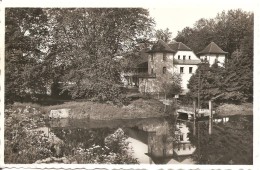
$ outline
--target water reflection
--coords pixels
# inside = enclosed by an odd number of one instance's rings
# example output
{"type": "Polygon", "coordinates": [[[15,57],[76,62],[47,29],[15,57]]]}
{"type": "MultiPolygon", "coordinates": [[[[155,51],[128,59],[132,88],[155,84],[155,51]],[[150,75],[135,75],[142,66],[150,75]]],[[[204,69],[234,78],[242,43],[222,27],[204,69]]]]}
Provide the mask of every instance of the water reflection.
{"type": "Polygon", "coordinates": [[[176,164],[180,163],[185,164],[192,164],[196,163],[203,164],[228,164],[231,162],[237,164],[250,164],[252,161],[252,139],[253,125],[252,127],[253,116],[247,116],[236,115],[232,116],[219,117],[215,116],[213,119],[213,134],[209,135],[209,117],[202,117],[196,120],[196,124],[194,125],[192,120],[188,120],[187,117],[183,118],[182,116],[173,116],[157,118],[136,119],[128,120],[110,120],[104,121],[90,120],[76,120],[72,119],[52,120],[49,122],[49,126],[52,132],[70,146],[67,150],[69,151],[80,144],[87,148],[93,145],[93,144],[103,146],[105,138],[119,128],[123,129],[123,130],[128,137],[127,140],[134,151],[133,155],[140,163],[149,164],[176,164]],[[197,130],[193,133],[193,126],[197,130]]]}
{"type": "Polygon", "coordinates": [[[101,144],[100,141],[110,132],[118,128],[122,128],[128,137],[127,141],[129,141],[132,148],[134,152],[133,155],[140,163],[161,164],[190,163],[194,163],[191,158],[191,156],[197,148],[189,141],[188,135],[190,131],[188,124],[189,124],[188,120],[177,119],[177,116],[168,116],[170,117],[152,118],[141,119],[123,120],[110,120],[104,121],[90,120],[81,120],[69,119],[53,120],[48,123],[54,133],[59,130],[66,131],[76,130],[77,134],[67,133],[67,136],[62,136],[63,140],[69,141],[65,138],[75,138],[73,139],[68,139],[74,143],[82,143],[86,142],[86,139],[90,139],[91,134],[90,136],[89,132],[98,134],[102,132],[104,133],[98,137],[97,141],[91,141],[92,143],[101,144]]]}

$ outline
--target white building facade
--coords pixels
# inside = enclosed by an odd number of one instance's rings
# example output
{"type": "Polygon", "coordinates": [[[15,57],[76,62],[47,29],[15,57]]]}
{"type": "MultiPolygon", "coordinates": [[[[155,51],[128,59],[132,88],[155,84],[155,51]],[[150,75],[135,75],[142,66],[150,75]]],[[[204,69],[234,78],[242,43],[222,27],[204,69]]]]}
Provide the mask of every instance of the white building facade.
{"type": "Polygon", "coordinates": [[[152,78],[139,78],[139,91],[142,92],[154,93],[158,93],[163,91],[162,87],[162,83],[172,81],[171,77],[177,74],[180,74],[182,80],[181,84],[184,94],[188,91],[187,85],[190,78],[195,72],[198,67],[200,60],[191,49],[184,44],[179,42],[168,44],[160,40],[159,40],[148,53],[149,53],[148,58],[148,74],[155,76],[152,78]]]}
{"type": "Polygon", "coordinates": [[[176,42],[168,44],[161,40],[159,40],[147,53],[147,74],[144,76],[138,76],[138,87],[140,92],[149,93],[159,93],[163,92],[163,84],[173,81],[172,77],[175,75],[181,75],[181,86],[183,90],[181,94],[185,95],[188,91],[188,87],[187,86],[192,75],[197,71],[198,65],[202,62],[209,62],[210,66],[216,63],[220,66],[224,66],[226,56],[227,52],[223,51],[218,45],[212,42],[204,49],[200,52],[198,54],[199,57],[186,45],[180,42],[176,42]]]}

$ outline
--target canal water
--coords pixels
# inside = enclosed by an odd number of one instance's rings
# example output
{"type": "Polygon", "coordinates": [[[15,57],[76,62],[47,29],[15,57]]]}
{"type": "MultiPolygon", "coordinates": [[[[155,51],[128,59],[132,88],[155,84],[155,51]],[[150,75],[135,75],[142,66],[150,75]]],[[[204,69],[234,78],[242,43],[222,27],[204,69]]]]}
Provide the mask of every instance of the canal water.
{"type": "MultiPolygon", "coordinates": [[[[143,164],[176,164],[181,163],[190,164],[194,163],[191,156],[196,149],[196,147],[190,143],[188,135],[190,131],[188,126],[189,122],[186,120],[177,119],[176,115],[167,117],[135,119],[117,120],[108,120],[104,121],[81,119],[82,120],[69,119],[51,120],[49,123],[50,131],[66,142],[86,143],[87,140],[96,140],[94,141],[90,141],[89,144],[101,145],[105,137],[120,128],[123,130],[127,137],[126,141],[129,142],[129,146],[133,152],[133,157],[143,164]],[[95,139],[91,139],[91,135],[96,137],[95,139]],[[94,135],[99,134],[101,135],[94,135]]],[[[84,147],[88,147],[87,143],[84,147]]]]}
{"type": "MultiPolygon", "coordinates": [[[[114,133],[119,128],[123,130],[127,137],[127,142],[129,142],[129,148],[131,148],[133,152],[133,157],[137,159],[139,163],[144,164],[190,164],[201,163],[194,159],[194,154],[198,148],[202,151],[200,144],[198,147],[196,141],[190,141],[193,129],[193,121],[182,119],[180,117],[172,116],[167,117],[135,119],[117,120],[105,120],[69,119],[51,120],[48,124],[50,131],[56,135],[59,138],[70,145],[78,145],[79,143],[86,148],[96,145],[100,145],[104,144],[104,139],[109,135],[114,133]]],[[[252,120],[253,122],[252,116],[248,116],[242,119],[241,116],[232,116],[230,117],[220,118],[213,120],[214,126],[223,127],[219,124],[224,124],[230,121],[236,128],[238,122],[244,121],[247,122],[247,127],[250,131],[252,120]]],[[[200,127],[200,131],[204,131],[206,135],[208,131],[207,127],[208,121],[204,121],[205,126],[204,129],[200,127]]],[[[202,126],[197,123],[196,122],[196,127],[202,126]]],[[[244,124],[241,128],[245,128],[244,124]]]]}

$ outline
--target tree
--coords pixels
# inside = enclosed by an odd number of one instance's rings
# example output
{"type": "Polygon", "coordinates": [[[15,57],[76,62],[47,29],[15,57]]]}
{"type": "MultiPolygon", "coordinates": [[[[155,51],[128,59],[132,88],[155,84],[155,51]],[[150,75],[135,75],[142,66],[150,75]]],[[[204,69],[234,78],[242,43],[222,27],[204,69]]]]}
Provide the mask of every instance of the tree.
{"type": "Polygon", "coordinates": [[[188,95],[192,97],[197,99],[198,98],[198,94],[199,92],[200,99],[202,104],[207,103],[208,103],[208,100],[212,100],[214,98],[219,96],[222,92],[220,89],[221,84],[223,76],[223,68],[219,67],[215,62],[210,68],[209,63],[200,64],[194,75],[192,75],[189,81],[188,87],[190,90],[188,95]]]}
{"type": "Polygon", "coordinates": [[[170,42],[172,38],[172,34],[169,30],[169,28],[167,28],[164,30],[161,29],[157,30],[156,29],[155,36],[158,41],[160,39],[167,43],[169,43],[170,42]]]}
{"type": "Polygon", "coordinates": [[[121,83],[120,74],[123,69],[120,62],[120,58],[129,55],[133,50],[140,39],[145,39],[147,33],[151,27],[153,22],[149,17],[148,11],[143,9],[108,9],[58,9],[50,10],[49,13],[55,15],[54,21],[56,26],[53,32],[53,36],[55,39],[55,43],[53,47],[53,51],[57,50],[61,52],[55,55],[59,58],[62,58],[63,62],[70,63],[67,64],[65,73],[62,77],[62,82],[74,82],[64,86],[64,89],[69,90],[73,98],[77,98],[88,97],[103,101],[110,100],[114,100],[114,98],[118,98],[121,93],[120,89],[121,83]]]}
{"type": "MultiPolygon", "coordinates": [[[[245,101],[252,101],[253,89],[253,31],[253,13],[243,11],[239,9],[237,10],[231,10],[218,14],[216,18],[212,19],[201,19],[195,23],[194,28],[186,28],[179,32],[175,40],[179,41],[183,41],[196,52],[201,51],[208,44],[212,41],[216,43],[225,51],[229,53],[226,58],[226,63],[224,68],[219,68],[212,66],[206,74],[201,75],[201,79],[202,83],[201,88],[201,99],[208,100],[213,97],[216,100],[220,102],[233,102],[237,103],[245,101]]],[[[198,89],[197,85],[198,83],[199,72],[196,72],[196,75],[192,76],[188,87],[192,91],[188,94],[195,98],[198,89]]]]}
{"type": "Polygon", "coordinates": [[[41,59],[44,53],[43,50],[45,47],[44,41],[45,37],[48,33],[46,26],[47,18],[42,9],[30,8],[7,8],[6,10],[5,31],[5,75],[5,96],[6,102],[13,102],[11,101],[22,99],[26,97],[28,93],[32,95],[41,92],[46,92],[46,86],[45,88],[46,81],[45,77],[42,73],[43,67],[39,68],[41,64],[41,59]]]}
{"type": "Polygon", "coordinates": [[[181,76],[178,74],[174,74],[171,78],[166,81],[162,81],[162,85],[161,86],[163,93],[164,91],[165,99],[167,99],[167,97],[170,97],[177,94],[180,94],[182,90],[181,85],[181,76]]]}
{"type": "Polygon", "coordinates": [[[252,13],[243,11],[239,9],[235,10],[230,10],[226,12],[224,11],[220,13],[213,19],[203,19],[203,18],[199,20],[195,23],[193,28],[187,27],[180,31],[175,38],[176,41],[180,41],[186,44],[193,49],[196,53],[200,51],[208,44],[212,41],[216,43],[225,51],[229,52],[230,56],[236,49],[238,49],[244,37],[252,31],[253,15],[252,13]]]}
{"type": "Polygon", "coordinates": [[[6,30],[11,30],[6,32],[7,37],[6,46],[6,67],[7,87],[8,93],[6,93],[6,97],[17,96],[22,97],[28,94],[28,91],[43,93],[46,89],[46,84],[63,82],[63,91],[69,91],[73,98],[77,98],[94,97],[98,100],[113,100],[121,95],[121,83],[120,74],[123,68],[120,58],[131,55],[138,43],[143,42],[150,36],[150,31],[153,26],[153,21],[149,16],[148,10],[137,8],[116,8],[66,9],[26,9],[20,8],[18,9],[7,9],[6,30]],[[12,66],[17,67],[17,72],[12,76],[12,66]],[[14,63],[12,55],[16,49],[16,58],[14,63]],[[14,47],[18,41],[23,47],[14,47]]]}
{"type": "Polygon", "coordinates": [[[231,102],[239,103],[242,102],[251,102],[253,98],[253,56],[249,57],[245,54],[246,52],[242,50],[243,51],[236,51],[232,54],[231,58],[232,59],[228,61],[227,66],[225,71],[225,75],[226,75],[221,87],[225,95],[223,96],[223,100],[231,102]]]}
{"type": "Polygon", "coordinates": [[[194,31],[193,29],[189,27],[185,27],[182,31],[178,31],[177,36],[174,38],[177,42],[181,42],[185,44],[187,44],[191,41],[189,40],[192,36],[194,31]]]}

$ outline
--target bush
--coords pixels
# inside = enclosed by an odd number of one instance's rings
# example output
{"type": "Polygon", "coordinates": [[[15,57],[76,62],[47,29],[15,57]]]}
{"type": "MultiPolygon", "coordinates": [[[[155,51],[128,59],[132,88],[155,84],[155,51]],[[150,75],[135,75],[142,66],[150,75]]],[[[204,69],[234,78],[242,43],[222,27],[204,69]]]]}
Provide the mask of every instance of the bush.
{"type": "Polygon", "coordinates": [[[74,153],[68,156],[70,162],[73,162],[83,164],[92,163],[113,164],[136,164],[138,163],[137,159],[133,158],[131,149],[129,149],[129,144],[126,140],[126,137],[122,129],[118,128],[114,133],[109,135],[104,139],[104,143],[103,145],[99,145],[93,144],[92,146],[85,149],[83,146],[79,146],[76,148],[74,153]]]}
{"type": "Polygon", "coordinates": [[[21,104],[17,103],[12,107],[5,111],[5,151],[4,153],[5,163],[34,163],[36,160],[45,158],[50,156],[54,153],[51,150],[51,143],[47,137],[41,132],[32,130],[38,127],[45,125],[41,112],[33,107],[27,106],[25,107],[21,104]]]}

